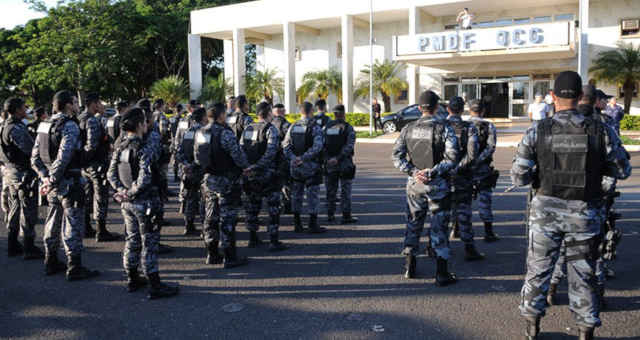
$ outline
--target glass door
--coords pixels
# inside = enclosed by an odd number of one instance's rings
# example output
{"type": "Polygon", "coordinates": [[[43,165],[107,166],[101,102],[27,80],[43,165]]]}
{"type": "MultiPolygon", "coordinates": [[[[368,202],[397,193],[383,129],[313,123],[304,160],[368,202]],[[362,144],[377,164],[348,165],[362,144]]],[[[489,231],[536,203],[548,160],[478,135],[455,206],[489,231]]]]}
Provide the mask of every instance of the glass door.
{"type": "Polygon", "coordinates": [[[510,84],[511,109],[510,118],[523,118],[527,117],[527,109],[529,102],[530,82],[528,76],[522,76],[520,77],[513,77],[512,81],[510,84]]]}
{"type": "Polygon", "coordinates": [[[468,81],[463,80],[461,86],[460,95],[463,99],[465,103],[465,110],[468,111],[468,105],[471,100],[478,99],[480,96],[479,86],[477,80],[473,79],[468,81]]]}

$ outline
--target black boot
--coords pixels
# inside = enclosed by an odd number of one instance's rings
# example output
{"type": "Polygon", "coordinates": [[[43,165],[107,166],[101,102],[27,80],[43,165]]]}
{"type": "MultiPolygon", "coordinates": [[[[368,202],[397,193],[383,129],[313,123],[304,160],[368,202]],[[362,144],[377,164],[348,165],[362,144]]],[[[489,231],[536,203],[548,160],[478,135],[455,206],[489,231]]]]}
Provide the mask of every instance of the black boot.
{"type": "Polygon", "coordinates": [[[556,304],[555,296],[557,292],[557,288],[558,284],[556,283],[551,283],[548,290],[547,297],[546,299],[549,306],[552,306],[556,304]]]}
{"type": "Polygon", "coordinates": [[[9,257],[13,257],[24,254],[24,250],[22,245],[18,240],[18,232],[17,230],[15,231],[10,231],[8,235],[8,255],[9,257]]]}
{"type": "Polygon", "coordinates": [[[97,242],[109,242],[116,241],[120,240],[120,239],[119,235],[111,233],[106,229],[106,222],[104,221],[99,221],[98,224],[98,231],[95,236],[96,243],[97,242]]]}
{"type": "Polygon", "coordinates": [[[416,257],[413,255],[406,255],[405,259],[404,270],[404,278],[408,279],[412,279],[415,278],[416,274],[416,257]]]}
{"type": "Polygon", "coordinates": [[[434,249],[431,245],[431,242],[429,241],[427,241],[426,246],[426,253],[429,258],[437,258],[436,253],[434,249]]]}
{"type": "Polygon", "coordinates": [[[540,318],[530,319],[526,318],[525,339],[528,340],[534,340],[538,339],[538,335],[540,331],[540,318]]]}
{"type": "Polygon", "coordinates": [[[579,328],[579,340],[593,340],[594,338],[594,328],[579,328]]]}
{"type": "Polygon", "coordinates": [[[484,255],[478,252],[475,247],[474,244],[465,244],[465,261],[473,261],[482,260],[485,258],[484,255]]]}
{"type": "Polygon", "coordinates": [[[437,269],[435,279],[435,284],[441,287],[456,283],[457,279],[454,273],[448,272],[447,265],[447,260],[439,257],[437,259],[437,269]]]}
{"type": "Polygon", "coordinates": [[[42,259],[44,258],[44,254],[42,250],[35,246],[33,237],[25,237],[24,240],[24,260],[42,259]]]}
{"type": "Polygon", "coordinates": [[[291,202],[290,201],[286,201],[284,202],[283,203],[283,213],[286,214],[292,214],[291,202]]]}
{"type": "Polygon", "coordinates": [[[96,270],[91,270],[83,266],[82,267],[81,256],[71,256],[68,262],[68,267],[66,275],[67,281],[74,281],[92,278],[100,275],[100,272],[96,270]]]}
{"type": "Polygon", "coordinates": [[[185,229],[183,235],[187,236],[192,235],[196,235],[198,234],[198,230],[195,228],[193,220],[190,220],[185,218],[185,229]]]}
{"type": "Polygon", "coordinates": [[[343,224],[354,224],[358,222],[358,219],[352,216],[351,212],[343,212],[342,223],[343,224]]]}
{"type": "Polygon", "coordinates": [[[174,296],[178,294],[179,290],[179,286],[168,285],[161,282],[159,276],[158,272],[156,272],[148,275],[150,286],[148,295],[148,299],[153,299],[164,298],[174,296]]]}
{"type": "Polygon", "coordinates": [[[335,223],[336,219],[335,218],[335,211],[333,210],[329,210],[327,216],[327,222],[331,224],[335,223]]]}
{"type": "Polygon", "coordinates": [[[269,252],[277,252],[282,251],[288,249],[288,246],[283,243],[279,241],[279,237],[277,232],[270,235],[270,239],[269,252]]]}
{"type": "Polygon", "coordinates": [[[53,255],[49,255],[45,257],[45,275],[50,276],[61,272],[65,272],[67,270],[67,266],[58,259],[57,256],[53,255]]]}
{"type": "Polygon", "coordinates": [[[231,246],[223,250],[224,254],[223,267],[226,269],[234,268],[248,264],[248,260],[247,257],[241,257],[237,256],[236,246],[231,246]]]}
{"type": "Polygon", "coordinates": [[[264,243],[260,239],[257,234],[257,231],[250,231],[250,236],[248,244],[248,248],[255,248],[262,245],[264,243]]]}
{"type": "Polygon", "coordinates": [[[310,215],[309,224],[309,233],[315,234],[327,232],[326,228],[322,227],[318,226],[317,215],[313,214],[310,215]]]}
{"type": "Polygon", "coordinates": [[[147,285],[148,283],[147,279],[139,275],[139,273],[137,269],[132,269],[134,270],[130,270],[127,274],[127,291],[131,293],[136,291],[141,288],[147,285]]]}
{"type": "Polygon", "coordinates": [[[96,230],[92,227],[90,215],[87,213],[85,213],[85,230],[84,237],[87,238],[92,238],[96,237],[96,230]]]}
{"type": "Polygon", "coordinates": [[[493,227],[492,222],[485,222],[484,225],[485,231],[485,235],[484,240],[489,243],[494,242],[499,240],[499,238],[493,231],[493,227]]]}
{"type": "Polygon", "coordinates": [[[220,264],[221,264],[223,260],[223,256],[220,255],[218,251],[218,242],[216,239],[215,241],[208,243],[210,244],[205,244],[207,251],[207,256],[206,261],[205,263],[209,265],[220,264]]]}
{"type": "Polygon", "coordinates": [[[299,233],[305,232],[302,224],[301,217],[299,213],[295,213],[294,216],[294,232],[299,233]]]}

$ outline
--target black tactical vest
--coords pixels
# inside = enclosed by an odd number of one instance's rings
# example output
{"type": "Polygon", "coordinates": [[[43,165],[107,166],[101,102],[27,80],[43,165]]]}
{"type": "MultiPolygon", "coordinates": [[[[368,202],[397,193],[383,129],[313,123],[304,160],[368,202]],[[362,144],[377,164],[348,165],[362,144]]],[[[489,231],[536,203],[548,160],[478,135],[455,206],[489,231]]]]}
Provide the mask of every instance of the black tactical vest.
{"type": "Polygon", "coordinates": [[[445,146],[442,137],[444,130],[444,126],[442,122],[434,119],[429,121],[418,121],[407,128],[406,136],[406,140],[408,155],[412,164],[419,170],[430,169],[434,167],[443,160],[445,146]]]}
{"type": "Polygon", "coordinates": [[[116,115],[108,119],[106,126],[107,133],[111,141],[116,141],[121,133],[121,129],[120,125],[121,117],[120,115],[116,115]]]}
{"type": "Polygon", "coordinates": [[[253,123],[244,129],[240,143],[245,153],[250,164],[254,164],[259,161],[266,151],[268,144],[268,142],[266,134],[271,125],[270,123],[262,122],[253,123]]]}
{"type": "Polygon", "coordinates": [[[190,163],[194,163],[194,143],[197,129],[190,129],[185,131],[181,137],[182,139],[182,148],[185,159],[190,163]]]}
{"type": "Polygon", "coordinates": [[[483,121],[472,121],[475,126],[478,132],[478,144],[479,146],[478,153],[482,153],[486,148],[488,143],[489,135],[489,122],[483,121]]]}
{"type": "Polygon", "coordinates": [[[326,114],[321,115],[319,114],[314,116],[314,118],[313,118],[316,124],[323,128],[328,124],[331,119],[326,114]]]}
{"type": "Polygon", "coordinates": [[[604,129],[602,123],[591,119],[585,119],[583,125],[574,125],[570,122],[563,123],[548,118],[541,121],[537,128],[537,141],[536,150],[538,163],[540,186],[537,193],[562,199],[571,200],[590,201],[602,196],[602,189],[601,184],[606,162],[606,149],[604,145],[604,129]]]}
{"type": "Polygon", "coordinates": [[[241,113],[235,112],[235,113],[228,115],[226,121],[227,126],[234,132],[238,141],[242,138],[242,134],[245,128],[244,123],[245,118],[248,116],[246,113],[241,113]]]}
{"type": "Polygon", "coordinates": [[[131,188],[133,183],[137,180],[139,173],[139,163],[140,161],[139,152],[143,146],[139,139],[128,139],[123,143],[121,143],[120,153],[118,167],[118,175],[121,182],[127,189],[131,188]]]}
{"type": "MultiPolygon", "coordinates": [[[[42,160],[48,169],[51,169],[51,166],[57,157],[63,135],[63,130],[65,125],[68,121],[72,121],[76,124],[78,124],[78,120],[74,117],[70,117],[66,115],[62,115],[62,117],[55,119],[50,119],[39,124],[38,131],[39,153],[42,160]]],[[[67,168],[69,170],[80,170],[84,165],[81,150],[77,150],[74,154],[67,168]]],[[[83,137],[81,132],[80,135],[80,144],[83,145],[83,137]]]]}
{"type": "MultiPolygon", "coordinates": [[[[98,145],[96,150],[90,153],[85,155],[85,162],[89,164],[95,161],[101,160],[105,160],[108,155],[108,140],[103,128],[98,119],[94,117],[97,121],[98,133],[98,145]]],[[[92,118],[89,114],[85,112],[78,117],[80,133],[82,140],[86,143],[88,126],[87,126],[89,118],[92,118]]]]}
{"type": "Polygon", "coordinates": [[[289,128],[291,124],[286,120],[286,118],[279,116],[275,116],[272,121],[271,124],[278,130],[279,134],[279,141],[283,141],[289,128]]]}
{"type": "Polygon", "coordinates": [[[239,171],[232,158],[222,147],[221,141],[222,131],[230,128],[214,123],[213,125],[209,125],[205,128],[198,130],[195,137],[194,155],[195,163],[201,167],[205,172],[216,176],[220,176],[239,171]]]}
{"type": "Polygon", "coordinates": [[[454,121],[448,120],[449,123],[453,128],[457,137],[458,141],[459,150],[458,157],[457,161],[459,162],[467,153],[468,138],[468,134],[471,123],[462,120],[458,121],[454,121]]]}
{"type": "Polygon", "coordinates": [[[308,126],[305,121],[297,121],[290,129],[290,137],[293,148],[293,152],[295,156],[301,156],[310,149],[313,145],[313,126],[308,126]]]}
{"type": "Polygon", "coordinates": [[[13,143],[11,141],[10,135],[12,130],[15,126],[16,121],[12,118],[11,118],[0,125],[0,160],[3,164],[8,165],[10,164],[19,169],[25,169],[30,168],[30,155],[25,154],[13,143]]]}
{"type": "Polygon", "coordinates": [[[329,157],[335,157],[339,155],[347,142],[348,136],[348,128],[349,124],[343,121],[334,120],[329,122],[326,126],[325,133],[325,143],[327,151],[329,157]]]}

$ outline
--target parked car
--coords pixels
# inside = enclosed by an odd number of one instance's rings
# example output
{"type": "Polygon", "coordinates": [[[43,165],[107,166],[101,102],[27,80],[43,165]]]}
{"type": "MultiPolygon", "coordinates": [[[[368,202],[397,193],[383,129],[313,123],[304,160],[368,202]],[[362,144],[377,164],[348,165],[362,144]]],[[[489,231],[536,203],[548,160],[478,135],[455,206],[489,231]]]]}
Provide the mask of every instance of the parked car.
{"type": "MultiPolygon", "coordinates": [[[[412,122],[419,119],[422,114],[418,107],[419,106],[415,104],[404,108],[395,113],[385,116],[381,118],[381,122],[385,133],[391,133],[395,132],[400,131],[407,125],[412,122]]],[[[440,105],[438,109],[438,113],[446,115],[446,108],[440,105]]]]}

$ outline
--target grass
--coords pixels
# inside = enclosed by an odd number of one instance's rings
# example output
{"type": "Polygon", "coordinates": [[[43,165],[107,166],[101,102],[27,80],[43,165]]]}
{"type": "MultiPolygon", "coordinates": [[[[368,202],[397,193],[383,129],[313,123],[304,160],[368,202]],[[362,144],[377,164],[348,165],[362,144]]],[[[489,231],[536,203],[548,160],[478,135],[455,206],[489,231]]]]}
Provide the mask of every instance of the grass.
{"type": "Polygon", "coordinates": [[[622,143],[625,145],[640,145],[640,140],[634,139],[627,136],[621,136],[622,143]]]}
{"type": "Polygon", "coordinates": [[[356,131],[356,137],[359,138],[374,138],[380,136],[384,134],[382,131],[375,131],[374,130],[373,135],[369,135],[369,132],[367,131],[356,131]]]}

